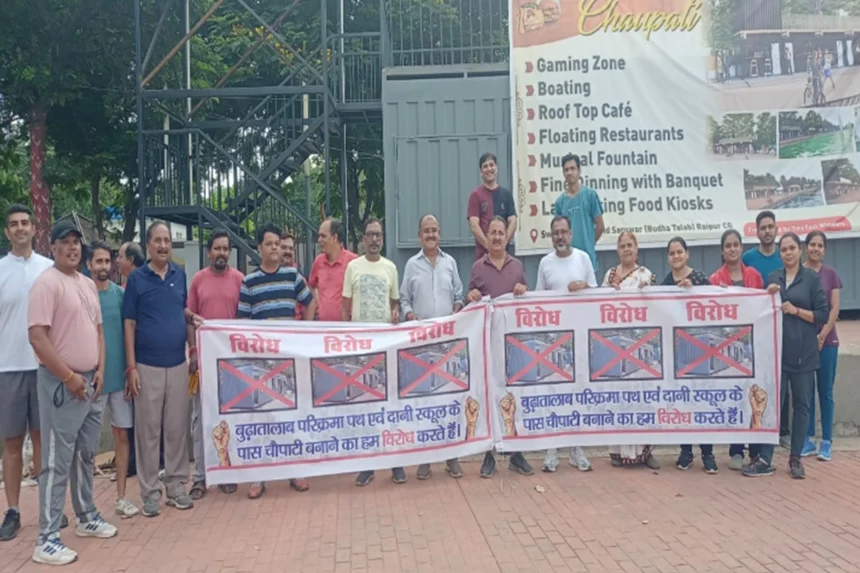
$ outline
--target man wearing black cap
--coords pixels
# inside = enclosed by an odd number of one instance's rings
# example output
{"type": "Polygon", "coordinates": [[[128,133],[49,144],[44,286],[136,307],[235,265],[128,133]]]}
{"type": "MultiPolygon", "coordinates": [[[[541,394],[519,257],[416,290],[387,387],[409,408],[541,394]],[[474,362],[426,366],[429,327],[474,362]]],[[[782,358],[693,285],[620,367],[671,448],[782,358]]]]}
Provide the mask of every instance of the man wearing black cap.
{"type": "Polygon", "coordinates": [[[95,283],[78,272],[82,255],[81,234],[71,221],[60,221],[52,229],[50,243],[55,265],[39,276],[29,294],[28,318],[29,340],[40,364],[37,376],[40,421],[42,430],[42,471],[39,478],[39,535],[32,559],[41,564],[62,565],[76,560],[77,554],[61,542],[59,532],[67,482],[70,481],[72,503],[77,519],[76,535],[83,537],[109,538],[116,535],[117,529],[102,518],[95,505],[93,494],[93,461],[102,422],[103,402],[97,399],[101,392],[105,361],[105,346],[100,305],[95,283]]]}

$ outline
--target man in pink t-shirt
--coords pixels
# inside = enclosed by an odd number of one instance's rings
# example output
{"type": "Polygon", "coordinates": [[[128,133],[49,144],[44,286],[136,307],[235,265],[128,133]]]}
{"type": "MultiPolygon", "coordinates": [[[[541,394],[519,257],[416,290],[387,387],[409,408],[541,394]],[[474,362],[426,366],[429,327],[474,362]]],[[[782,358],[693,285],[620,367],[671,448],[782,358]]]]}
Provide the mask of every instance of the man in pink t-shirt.
{"type": "Polygon", "coordinates": [[[328,218],[320,225],[318,241],[322,253],[316,257],[313,263],[308,283],[314,292],[314,300],[318,301],[317,315],[319,321],[340,321],[343,304],[343,286],[347,265],[358,256],[343,247],[342,226],[339,220],[332,218],[328,218]]]}
{"type": "MultiPolygon", "coordinates": [[[[229,266],[231,247],[228,234],[223,230],[215,230],[207,241],[207,253],[210,265],[195,274],[190,286],[186,311],[191,313],[196,325],[204,320],[232,319],[236,317],[243,274],[236,269],[229,266]]],[[[207,489],[205,481],[204,445],[202,422],[202,407],[199,389],[194,395],[192,402],[192,419],[191,424],[194,443],[194,453],[195,465],[192,477],[193,484],[189,493],[192,500],[198,500],[205,496],[207,489]]],[[[224,493],[234,493],[237,489],[235,484],[224,484],[219,487],[224,493]]],[[[196,361],[196,356],[192,356],[192,361],[196,361]]]]}
{"type": "Polygon", "coordinates": [[[39,535],[32,559],[37,563],[61,565],[75,561],[77,554],[62,543],[59,533],[65,502],[67,481],[71,480],[72,503],[77,519],[77,536],[105,538],[116,536],[117,529],[102,518],[95,505],[93,494],[93,461],[101,428],[104,402],[97,399],[101,391],[105,364],[105,343],[102,328],[102,316],[97,290],[93,281],[77,272],[82,257],[81,234],[71,221],[61,221],[52,228],[50,243],[55,265],[39,276],[29,294],[28,317],[29,340],[40,364],[37,377],[43,445],[42,452],[42,471],[39,477],[39,535]]]}

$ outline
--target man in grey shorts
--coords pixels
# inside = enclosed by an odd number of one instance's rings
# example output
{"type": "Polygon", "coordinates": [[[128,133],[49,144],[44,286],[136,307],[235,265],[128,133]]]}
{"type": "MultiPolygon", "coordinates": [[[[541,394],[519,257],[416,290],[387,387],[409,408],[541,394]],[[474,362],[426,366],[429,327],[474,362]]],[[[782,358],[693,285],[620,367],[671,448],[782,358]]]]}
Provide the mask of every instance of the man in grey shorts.
{"type": "Polygon", "coordinates": [[[51,260],[33,252],[32,241],[35,231],[30,210],[22,205],[13,205],[6,211],[4,230],[12,251],[0,260],[0,338],[3,342],[0,346],[0,438],[5,442],[2,468],[8,509],[0,526],[0,542],[13,539],[20,528],[19,499],[23,468],[23,446],[28,428],[32,439],[35,475],[39,474],[41,466],[41,445],[37,391],[37,361],[27,337],[27,312],[29,291],[38,276],[54,264],[51,260]]]}
{"type": "Polygon", "coordinates": [[[101,241],[95,241],[88,248],[87,265],[97,289],[102,316],[102,323],[105,341],[105,372],[103,382],[102,399],[109,411],[114,441],[117,494],[114,506],[117,514],[124,519],[137,515],[140,511],[126,496],[126,486],[130,453],[129,429],[133,427],[133,405],[130,394],[125,391],[125,371],[126,362],[124,342],[122,311],[124,291],[109,278],[112,262],[112,255],[110,247],[101,241]]]}

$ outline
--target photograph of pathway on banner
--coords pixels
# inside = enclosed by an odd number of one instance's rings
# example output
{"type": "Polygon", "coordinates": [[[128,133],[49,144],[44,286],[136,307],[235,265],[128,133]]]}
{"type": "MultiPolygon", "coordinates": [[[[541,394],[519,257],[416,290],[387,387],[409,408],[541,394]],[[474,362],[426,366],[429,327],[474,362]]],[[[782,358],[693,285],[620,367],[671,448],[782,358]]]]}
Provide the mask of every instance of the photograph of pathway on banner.
{"type": "Polygon", "coordinates": [[[776,443],[779,434],[774,398],[779,395],[781,313],[778,298],[763,291],[740,288],[697,287],[681,290],[675,287],[649,287],[633,294],[607,289],[592,289],[572,295],[529,293],[521,297],[505,296],[493,302],[493,356],[499,356],[511,339],[529,336],[531,323],[577,324],[572,347],[578,349],[572,384],[561,384],[540,380],[527,384],[495,384],[495,403],[500,405],[496,426],[502,451],[525,451],[581,445],[712,443],[776,443]]]}
{"type": "Polygon", "coordinates": [[[398,324],[353,324],[281,321],[207,321],[198,331],[201,379],[207,484],[238,483],[332,474],[431,463],[487,451],[493,444],[488,363],[488,324],[491,306],[478,303],[451,317],[398,324]]]}

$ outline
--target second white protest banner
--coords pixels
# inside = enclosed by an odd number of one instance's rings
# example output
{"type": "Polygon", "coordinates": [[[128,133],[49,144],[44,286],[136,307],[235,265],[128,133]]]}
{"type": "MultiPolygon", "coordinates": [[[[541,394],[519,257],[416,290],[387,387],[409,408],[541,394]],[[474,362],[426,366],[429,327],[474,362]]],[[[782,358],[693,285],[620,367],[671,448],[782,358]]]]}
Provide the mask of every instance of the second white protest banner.
{"type": "Polygon", "coordinates": [[[602,289],[574,295],[536,292],[522,297],[507,296],[494,301],[492,344],[495,422],[499,451],[528,451],[576,445],[739,443],[777,443],[782,323],[777,296],[752,289],[700,287],[684,291],[674,287],[651,287],[629,293],[602,289]]]}
{"type": "Polygon", "coordinates": [[[489,450],[493,443],[488,407],[489,381],[485,367],[488,342],[489,305],[479,304],[446,318],[398,325],[251,321],[206,322],[198,331],[201,375],[201,391],[207,482],[213,485],[312,476],[430,463],[489,450]]]}

